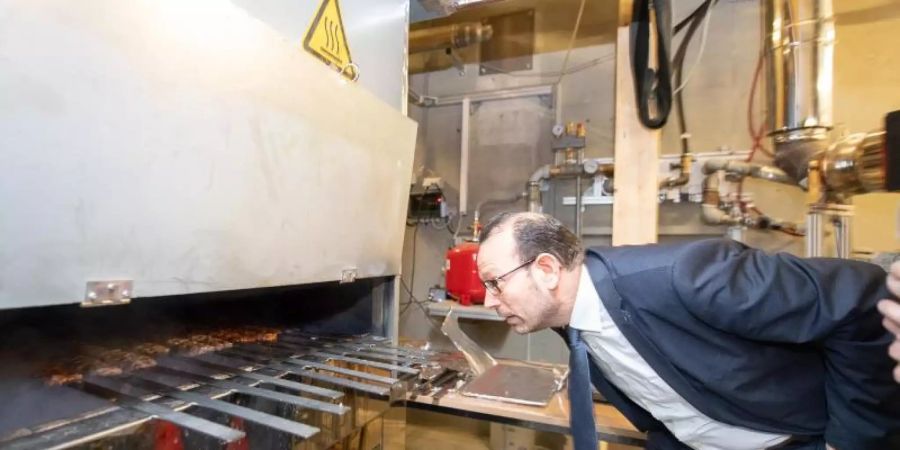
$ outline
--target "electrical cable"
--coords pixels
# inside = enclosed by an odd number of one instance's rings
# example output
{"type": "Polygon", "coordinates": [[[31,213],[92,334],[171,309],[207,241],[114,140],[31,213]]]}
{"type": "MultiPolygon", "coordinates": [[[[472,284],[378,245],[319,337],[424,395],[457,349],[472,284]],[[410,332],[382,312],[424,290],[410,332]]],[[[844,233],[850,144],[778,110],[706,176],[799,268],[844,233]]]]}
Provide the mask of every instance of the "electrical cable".
{"type": "MultiPolygon", "coordinates": [[[[718,4],[718,0],[706,0],[684,19],[675,26],[673,33],[677,34],[687,27],[686,35],[682,40],[673,60],[675,80],[678,87],[673,91],[682,137],[682,152],[689,152],[689,135],[685,118],[682,92],[699,63],[704,52],[707,40],[712,7],[718,4]],[[702,21],[703,27],[700,47],[696,58],[686,77],[682,79],[684,61],[687,49],[695,33],[702,21]]],[[[756,93],[756,89],[760,79],[764,54],[760,52],[752,81],[747,113],[748,121],[748,128],[753,145],[746,161],[750,162],[758,151],[771,157],[772,153],[761,144],[764,136],[764,123],[757,128],[753,120],[753,107],[756,93]]],[[[737,200],[742,213],[747,213],[747,203],[742,199],[743,189],[743,178],[738,182],[737,191],[737,200]]],[[[801,237],[805,235],[779,226],[774,226],[770,229],[795,237],[801,237]]],[[[752,211],[759,216],[768,217],[756,207],[751,207],[752,211]]]]}
{"type": "Polygon", "coordinates": [[[574,46],[578,31],[579,30],[586,2],[586,0],[581,0],[579,9],[569,42],[567,50],[565,54],[561,70],[558,78],[555,84],[559,85],[566,74],[569,58],[572,50],[574,46]]]}
{"type": "MultiPolygon", "coordinates": [[[[415,265],[416,259],[417,235],[419,230],[419,223],[415,222],[412,238],[412,252],[411,261],[410,282],[410,286],[407,290],[411,301],[415,299],[413,292],[415,276],[416,264],[415,265]]],[[[421,214],[424,202],[420,202],[415,215],[417,217],[421,214]]],[[[435,185],[430,185],[424,188],[423,194],[428,193],[429,189],[435,185]]],[[[400,276],[401,284],[406,284],[400,276]]],[[[403,309],[400,313],[402,315],[407,309],[403,309]]]]}
{"type": "MultiPolygon", "coordinates": [[[[452,214],[449,214],[447,218],[447,223],[446,228],[451,235],[453,237],[456,233],[456,228],[457,230],[460,223],[459,223],[461,219],[457,219],[457,227],[454,228],[451,224],[452,220],[452,214]]],[[[461,218],[461,215],[456,215],[461,218]]]]}
{"type": "Polygon", "coordinates": [[[416,297],[413,297],[416,266],[416,255],[417,239],[417,235],[419,228],[417,225],[413,233],[411,265],[410,280],[409,288],[410,294],[410,298],[413,299],[416,297]]]}
{"type": "Polygon", "coordinates": [[[765,120],[761,123],[759,127],[755,126],[753,118],[753,107],[755,102],[756,90],[760,80],[764,59],[764,51],[761,50],[758,57],[756,66],[751,84],[751,88],[748,101],[747,117],[748,129],[752,142],[751,152],[748,156],[747,161],[751,161],[756,152],[759,151],[770,157],[774,157],[773,153],[762,145],[762,140],[765,133],[765,120]]]}
{"type": "Polygon", "coordinates": [[[462,213],[457,213],[458,217],[456,229],[454,231],[453,236],[452,245],[456,245],[456,243],[458,239],[459,233],[462,227],[462,213]]]}
{"type": "Polygon", "coordinates": [[[414,303],[423,313],[426,319],[429,324],[438,334],[442,334],[442,332],[436,324],[436,321],[431,318],[427,310],[422,306],[425,302],[414,297],[408,287],[405,283],[401,277],[401,286],[406,290],[412,301],[408,302],[405,307],[401,310],[400,315],[402,316],[410,306],[414,303]]]}
{"type": "MultiPolygon", "coordinates": [[[[752,142],[751,149],[745,161],[750,163],[758,151],[770,157],[774,157],[773,153],[762,145],[762,140],[765,133],[765,119],[758,128],[754,123],[753,116],[753,108],[756,94],[756,90],[760,79],[765,55],[764,50],[760,50],[759,54],[751,83],[751,87],[748,100],[747,117],[748,130],[752,142]]],[[[744,180],[740,179],[737,185],[737,194],[740,210],[746,214],[746,203],[742,199],[744,180]]],[[[763,215],[756,208],[757,213],[763,215]]],[[[788,233],[783,230],[778,230],[784,232],[788,233]]]]}
{"type": "MultiPolygon", "coordinates": [[[[430,326],[438,333],[442,333],[430,316],[427,310],[423,305],[425,301],[418,299],[413,292],[416,266],[417,235],[420,227],[417,223],[413,232],[410,279],[410,283],[408,286],[402,276],[399,277],[402,288],[406,291],[408,298],[407,302],[401,302],[402,307],[399,313],[402,317],[414,303],[423,313],[430,326]]],[[[425,189],[427,193],[428,188],[425,189]]]]}
{"type": "Polygon", "coordinates": [[[673,35],[676,35],[694,20],[697,14],[698,14],[702,11],[704,7],[703,3],[693,10],[688,16],[677,23],[673,28],[673,35]]]}
{"type": "MultiPolygon", "coordinates": [[[[714,0],[706,0],[690,15],[691,21],[686,32],[679,45],[672,62],[674,69],[674,82],[677,84],[682,84],[683,69],[687,51],[695,33],[705,18],[710,8],[715,4],[714,0]]],[[[682,154],[686,154],[690,153],[690,134],[688,130],[687,122],[684,105],[683,92],[679,91],[674,94],[674,99],[677,115],[677,122],[679,126],[682,154]]]]}
{"type": "MultiPolygon", "coordinates": [[[[688,71],[687,75],[684,79],[672,93],[677,94],[681,92],[690,80],[701,60],[705,50],[707,41],[709,26],[712,16],[712,4],[707,8],[704,14],[704,22],[703,29],[701,33],[701,40],[697,55],[693,64],[688,71]]],[[[679,68],[679,73],[682,71],[679,68]]]]}

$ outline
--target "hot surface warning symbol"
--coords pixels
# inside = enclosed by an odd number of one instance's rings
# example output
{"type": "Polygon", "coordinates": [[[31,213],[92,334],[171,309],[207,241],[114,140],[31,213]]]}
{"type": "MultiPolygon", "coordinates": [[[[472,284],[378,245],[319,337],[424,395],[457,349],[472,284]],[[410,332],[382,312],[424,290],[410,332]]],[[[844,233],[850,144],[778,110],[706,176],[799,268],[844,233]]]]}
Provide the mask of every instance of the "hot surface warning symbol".
{"type": "Polygon", "coordinates": [[[333,65],[349,78],[354,79],[358,76],[356,68],[352,62],[344,31],[338,0],[323,0],[306,34],[304,41],[304,48],[329,64],[333,65]]]}

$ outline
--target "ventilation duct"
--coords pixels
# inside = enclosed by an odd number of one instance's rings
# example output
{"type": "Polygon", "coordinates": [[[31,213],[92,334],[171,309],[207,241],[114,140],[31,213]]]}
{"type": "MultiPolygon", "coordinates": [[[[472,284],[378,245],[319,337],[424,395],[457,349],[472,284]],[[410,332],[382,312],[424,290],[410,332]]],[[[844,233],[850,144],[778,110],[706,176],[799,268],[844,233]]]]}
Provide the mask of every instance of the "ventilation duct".
{"type": "Polygon", "coordinates": [[[808,161],[825,150],[829,144],[828,134],[832,127],[833,75],[835,32],[833,16],[832,0],[765,0],[764,5],[765,20],[767,81],[767,94],[769,117],[769,130],[775,145],[775,164],[786,172],[802,185],[806,184],[808,161]]]}

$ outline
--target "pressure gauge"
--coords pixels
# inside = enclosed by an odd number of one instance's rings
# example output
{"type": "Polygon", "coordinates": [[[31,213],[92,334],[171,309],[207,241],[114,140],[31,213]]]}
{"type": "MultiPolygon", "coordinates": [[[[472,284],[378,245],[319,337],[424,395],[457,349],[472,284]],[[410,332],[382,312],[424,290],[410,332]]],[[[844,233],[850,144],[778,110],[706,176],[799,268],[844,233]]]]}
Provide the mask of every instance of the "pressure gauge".
{"type": "Polygon", "coordinates": [[[587,174],[596,174],[599,168],[599,163],[595,160],[585,160],[583,164],[584,169],[587,174]]]}
{"type": "Polygon", "coordinates": [[[557,124],[553,126],[552,131],[553,136],[557,137],[558,138],[562,136],[565,130],[565,126],[561,124],[557,124]]]}

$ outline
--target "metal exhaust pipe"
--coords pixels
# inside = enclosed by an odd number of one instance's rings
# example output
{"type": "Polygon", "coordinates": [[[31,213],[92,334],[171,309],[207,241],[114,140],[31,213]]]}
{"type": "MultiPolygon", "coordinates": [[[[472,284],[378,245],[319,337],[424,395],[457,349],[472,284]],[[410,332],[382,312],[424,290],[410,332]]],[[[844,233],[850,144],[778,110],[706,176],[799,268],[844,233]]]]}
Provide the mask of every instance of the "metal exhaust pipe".
{"type": "Polygon", "coordinates": [[[835,32],[832,0],[764,0],[766,48],[768,119],[769,134],[774,140],[775,164],[802,185],[806,184],[808,161],[821,153],[829,146],[829,132],[833,126],[833,77],[835,32]]]}

